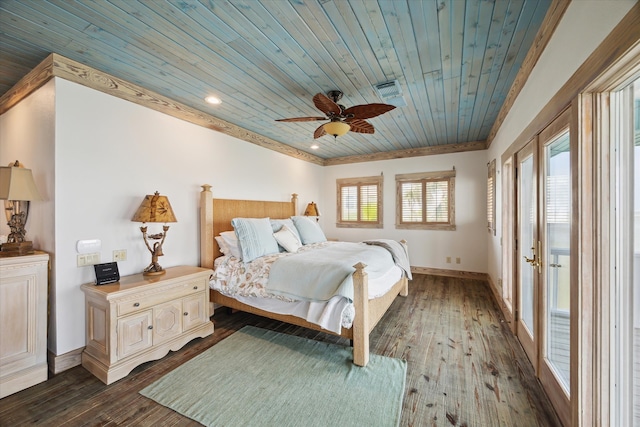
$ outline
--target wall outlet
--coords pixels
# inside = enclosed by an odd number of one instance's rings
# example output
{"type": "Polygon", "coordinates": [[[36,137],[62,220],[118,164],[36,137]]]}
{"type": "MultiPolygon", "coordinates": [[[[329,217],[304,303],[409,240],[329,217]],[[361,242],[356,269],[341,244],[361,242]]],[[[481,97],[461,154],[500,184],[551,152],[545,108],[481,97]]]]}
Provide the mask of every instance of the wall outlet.
{"type": "Polygon", "coordinates": [[[127,253],[126,249],[122,249],[120,250],[114,250],[113,253],[113,261],[116,262],[126,261],[127,257],[127,253]]]}
{"type": "Polygon", "coordinates": [[[451,263],[451,257],[446,257],[446,263],[451,263]]]}
{"type": "Polygon", "coordinates": [[[461,263],[461,259],[460,257],[456,257],[456,264],[460,264],[461,263]]]}
{"type": "Polygon", "coordinates": [[[101,262],[100,257],[101,259],[99,251],[94,253],[80,254],[77,255],[77,267],[89,266],[90,265],[98,264],[101,262]]]}

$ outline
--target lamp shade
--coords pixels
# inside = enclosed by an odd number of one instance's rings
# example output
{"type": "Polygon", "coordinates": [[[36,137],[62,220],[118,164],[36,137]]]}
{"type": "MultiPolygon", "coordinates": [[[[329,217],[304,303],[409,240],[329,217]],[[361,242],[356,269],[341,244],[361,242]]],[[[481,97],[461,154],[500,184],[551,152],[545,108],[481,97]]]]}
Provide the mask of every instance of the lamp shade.
{"type": "Polygon", "coordinates": [[[314,202],[310,202],[307,206],[304,213],[305,216],[320,216],[320,213],[318,209],[316,204],[314,202]]]}
{"type": "Polygon", "coordinates": [[[25,168],[14,166],[8,167],[0,167],[0,200],[21,201],[38,201],[42,200],[35,184],[31,170],[25,168]]]}
{"type": "Polygon", "coordinates": [[[349,124],[339,121],[331,121],[331,122],[324,124],[323,127],[326,133],[335,136],[333,137],[341,136],[347,133],[351,128],[349,124]]]}
{"type": "Polygon", "coordinates": [[[177,222],[171,206],[167,197],[159,194],[157,191],[152,195],[146,195],[131,221],[138,222],[144,222],[142,223],[151,222],[160,223],[177,222]]]}

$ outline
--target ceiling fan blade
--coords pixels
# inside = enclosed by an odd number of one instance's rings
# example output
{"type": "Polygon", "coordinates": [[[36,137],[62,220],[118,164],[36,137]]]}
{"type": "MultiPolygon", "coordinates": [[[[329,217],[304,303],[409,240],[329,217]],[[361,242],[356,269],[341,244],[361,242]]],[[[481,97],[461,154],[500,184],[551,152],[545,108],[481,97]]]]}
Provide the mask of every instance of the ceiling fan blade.
{"type": "Polygon", "coordinates": [[[335,102],[330,99],[325,95],[321,93],[317,93],[313,98],[314,105],[321,111],[329,116],[334,115],[340,115],[342,109],[335,102]]]}
{"type": "Polygon", "coordinates": [[[296,118],[295,118],[276,119],[276,121],[283,122],[303,122],[310,121],[327,120],[327,118],[325,117],[298,117],[296,118]]]}
{"type": "Polygon", "coordinates": [[[373,103],[369,104],[358,105],[348,108],[344,110],[343,115],[348,117],[353,114],[353,119],[365,119],[372,118],[392,110],[396,108],[395,106],[387,104],[373,103]]]}
{"type": "Polygon", "coordinates": [[[326,134],[326,132],[324,129],[324,124],[323,124],[316,129],[314,133],[314,139],[320,138],[326,134]]]}
{"type": "Polygon", "coordinates": [[[354,119],[346,121],[351,127],[350,131],[358,133],[373,134],[375,131],[373,126],[368,122],[364,120],[358,119],[354,119]]]}

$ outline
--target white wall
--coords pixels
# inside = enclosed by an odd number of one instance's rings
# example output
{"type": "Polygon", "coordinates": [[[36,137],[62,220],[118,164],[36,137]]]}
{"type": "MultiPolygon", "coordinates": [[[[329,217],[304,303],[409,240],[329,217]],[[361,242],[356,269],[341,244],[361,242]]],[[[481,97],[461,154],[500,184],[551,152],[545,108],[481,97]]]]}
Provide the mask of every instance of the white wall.
{"type": "Polygon", "coordinates": [[[485,151],[470,152],[429,156],[332,166],[325,168],[323,189],[324,201],[319,207],[323,216],[323,227],[328,237],[333,237],[348,241],[359,241],[371,238],[407,239],[409,247],[411,266],[477,272],[486,272],[487,264],[486,248],[488,236],[486,225],[486,190],[487,168],[485,151]],[[395,228],[396,202],[395,174],[450,170],[456,168],[455,189],[455,231],[437,230],[408,230],[395,228]],[[382,172],[384,176],[383,193],[383,229],[337,228],[335,224],[337,212],[336,179],[358,177],[379,176],[382,172]],[[455,257],[461,257],[461,264],[455,264],[455,257]],[[448,256],[452,257],[452,263],[445,262],[448,256]]]}
{"type": "MultiPolygon", "coordinates": [[[[55,211],[55,165],[53,161],[55,153],[55,85],[53,79],[8,111],[0,116],[0,165],[6,166],[18,160],[27,168],[32,170],[35,183],[43,201],[30,202],[29,215],[26,225],[26,239],[32,241],[35,248],[50,253],[52,263],[51,285],[55,284],[55,211]]],[[[0,214],[0,234],[8,235],[10,231],[4,214],[0,214]]],[[[50,323],[48,336],[51,343],[56,340],[56,330],[50,323]]],[[[50,314],[55,317],[55,294],[50,300],[50,314]]]]}
{"type": "MultiPolygon", "coordinates": [[[[55,181],[55,238],[52,230],[46,238],[54,247],[36,246],[55,253],[55,275],[52,288],[52,298],[56,303],[49,349],[58,355],[85,346],[84,296],[79,285],[95,280],[93,267],[76,267],[76,241],[83,239],[100,239],[102,243],[101,257],[103,262],[111,261],[113,249],[127,249],[127,261],[119,263],[120,275],[139,273],[150,261],[150,255],[143,242],[138,223],[131,222],[131,218],[145,195],[158,191],[169,198],[178,221],[171,225],[163,248],[166,255],[159,260],[164,267],[199,264],[199,238],[198,209],[200,184],[212,184],[214,196],[223,198],[289,200],[292,192],[299,193],[301,210],[311,200],[322,201],[319,185],[322,168],[186,122],[68,81],[57,78],[2,116],[2,147],[0,161],[6,163],[21,155],[21,138],[9,137],[39,126],[33,120],[40,115],[32,98],[52,97],[55,86],[55,151],[50,134],[46,150],[34,149],[33,160],[25,155],[24,163],[33,167],[38,185],[38,169],[52,171],[55,164],[55,180],[51,178],[51,189],[42,183],[41,191],[53,200],[55,181]],[[26,127],[22,116],[28,116],[31,120],[26,127]]],[[[54,229],[52,214],[47,217],[49,231],[54,229]]],[[[49,135],[53,126],[49,122],[49,135]]]]}
{"type": "MultiPolygon", "coordinates": [[[[26,226],[27,233],[26,238],[32,241],[37,249],[48,251],[53,251],[54,222],[53,213],[55,191],[54,184],[54,165],[52,160],[55,152],[54,140],[55,136],[55,113],[54,109],[55,95],[55,86],[52,80],[8,111],[0,116],[0,165],[6,166],[18,159],[27,168],[31,169],[39,192],[43,201],[30,203],[30,211],[26,226]]],[[[0,234],[6,235],[10,232],[3,213],[0,217],[0,234]]]]}
{"type": "Polygon", "coordinates": [[[488,272],[496,287],[501,274],[501,249],[500,245],[502,217],[501,208],[502,201],[501,164],[501,156],[527,126],[620,21],[637,1],[633,0],[603,1],[599,0],[583,0],[571,2],[555,32],[510,111],[496,135],[487,153],[487,162],[497,157],[497,234],[488,238],[488,272]]]}

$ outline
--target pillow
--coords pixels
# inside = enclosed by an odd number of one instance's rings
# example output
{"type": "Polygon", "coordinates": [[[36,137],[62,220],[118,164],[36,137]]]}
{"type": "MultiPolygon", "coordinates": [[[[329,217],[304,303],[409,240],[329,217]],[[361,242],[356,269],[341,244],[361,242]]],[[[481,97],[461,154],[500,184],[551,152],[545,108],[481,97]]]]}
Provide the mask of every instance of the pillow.
{"type": "Polygon", "coordinates": [[[302,245],[299,239],[295,235],[291,229],[284,224],[279,231],[273,234],[273,235],[276,240],[286,251],[291,253],[296,252],[302,245]]]}
{"type": "Polygon", "coordinates": [[[240,248],[240,244],[236,235],[235,231],[226,231],[220,233],[220,236],[228,248],[230,253],[226,254],[236,258],[239,260],[242,260],[242,253],[240,248]]]}
{"type": "Polygon", "coordinates": [[[261,256],[267,255],[279,252],[278,244],[273,236],[273,232],[269,218],[234,218],[231,222],[238,238],[243,262],[249,262],[261,256]]]}
{"type": "Polygon", "coordinates": [[[221,236],[217,236],[216,235],[215,240],[218,244],[219,250],[222,254],[226,256],[230,256],[231,252],[229,247],[225,241],[221,236]]]}
{"type": "Polygon", "coordinates": [[[297,238],[300,242],[301,238],[293,222],[290,218],[286,219],[270,219],[270,222],[274,233],[275,233],[281,230],[282,226],[287,226],[290,230],[297,238]]]}
{"type": "MultiPolygon", "coordinates": [[[[287,226],[291,232],[295,235],[298,241],[301,242],[301,238],[293,222],[290,218],[285,219],[270,219],[270,222],[274,233],[275,233],[281,230],[283,226],[287,226]]],[[[280,243],[279,248],[280,252],[288,252],[280,243]]]]}
{"type": "Polygon", "coordinates": [[[323,242],[327,240],[324,234],[317,221],[305,216],[292,216],[291,218],[301,238],[301,242],[305,245],[313,243],[323,242]]]}

